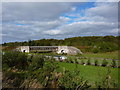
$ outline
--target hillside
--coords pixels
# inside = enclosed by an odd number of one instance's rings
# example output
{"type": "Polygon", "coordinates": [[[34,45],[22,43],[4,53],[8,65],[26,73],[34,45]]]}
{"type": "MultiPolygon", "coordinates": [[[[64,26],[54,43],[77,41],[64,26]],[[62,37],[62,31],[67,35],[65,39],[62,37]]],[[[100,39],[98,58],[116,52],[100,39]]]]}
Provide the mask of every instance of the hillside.
{"type": "Polygon", "coordinates": [[[84,37],[78,37],[66,38],[62,40],[54,39],[46,39],[34,40],[30,40],[22,42],[15,42],[3,43],[2,45],[3,47],[6,46],[14,47],[19,46],[63,46],[65,45],[70,46],[74,46],[80,49],[84,52],[95,52],[93,53],[102,52],[109,52],[119,50],[118,43],[120,41],[118,41],[120,37],[118,36],[88,36],[84,37]]]}

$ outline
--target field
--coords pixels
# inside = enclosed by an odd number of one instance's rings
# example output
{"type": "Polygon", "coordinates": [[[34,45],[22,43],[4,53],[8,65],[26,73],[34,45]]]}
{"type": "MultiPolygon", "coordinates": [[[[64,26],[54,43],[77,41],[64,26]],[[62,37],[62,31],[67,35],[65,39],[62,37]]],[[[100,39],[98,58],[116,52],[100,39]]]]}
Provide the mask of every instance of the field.
{"type": "MultiPolygon", "coordinates": [[[[96,66],[86,65],[85,66],[83,65],[77,64],[77,67],[80,71],[80,76],[84,78],[86,81],[87,79],[90,84],[91,82],[93,86],[91,87],[94,87],[94,85],[97,81],[98,82],[102,81],[105,77],[105,76],[108,72],[108,70],[112,71],[110,73],[110,75],[114,82],[118,83],[119,81],[118,82],[119,78],[119,73],[120,69],[119,68],[105,67],[96,66]]],[[[85,53],[82,55],[79,56],[82,57],[87,57],[84,59],[85,58],[76,60],[79,62],[81,62],[82,59],[84,62],[87,62],[88,60],[89,59],[91,63],[94,63],[95,60],[99,61],[98,62],[98,64],[101,64],[102,63],[104,59],[109,59],[107,60],[108,64],[109,65],[110,65],[113,59],[118,61],[116,61],[116,64],[119,65],[118,56],[118,51],[114,51],[116,52],[99,53],[93,54],[95,53],[85,53]]],[[[60,71],[64,68],[69,70],[74,71],[75,67],[76,69],[76,65],[75,63],[71,63],[60,62],[58,63],[60,67],[60,71]]],[[[68,56],[70,60],[71,58],[73,61],[74,62],[74,60],[76,57],[80,57],[78,56],[68,56]]]]}
{"type": "MultiPolygon", "coordinates": [[[[93,85],[97,82],[101,82],[104,79],[108,72],[109,69],[110,71],[110,77],[112,78],[113,82],[118,83],[119,81],[117,80],[119,80],[118,76],[119,76],[118,74],[120,69],[119,68],[105,67],[90,65],[86,65],[75,64],[75,59],[81,57],[82,57],[81,59],[77,59],[78,63],[80,63],[83,59],[83,62],[87,63],[88,59],[91,61],[89,62],[94,64],[95,60],[99,61],[98,62],[98,66],[100,64],[102,64],[103,60],[106,60],[108,63],[108,65],[111,65],[113,59],[114,60],[115,60],[117,65],[119,64],[118,55],[118,51],[113,51],[115,52],[98,53],[83,53],[83,55],[72,56],[70,55],[64,55],[68,57],[68,62],[64,61],[66,62],[58,62],[58,65],[61,67],[57,70],[60,72],[62,72],[62,70],[66,69],[72,71],[74,71],[76,67],[76,65],[77,65],[77,69],[80,70],[80,77],[84,77],[82,78],[89,81],[88,82],[92,85],[93,88],[95,86],[93,85]],[[71,64],[69,61],[70,59],[72,62],[71,64]]],[[[57,54],[46,54],[49,55],[54,56],[57,54]]]]}
{"type": "MultiPolygon", "coordinates": [[[[116,68],[102,67],[95,66],[85,65],[87,66],[79,65],[78,63],[77,67],[80,71],[80,76],[82,76],[86,81],[87,79],[90,84],[91,82],[94,88],[94,83],[99,81],[103,81],[101,80],[104,79],[106,74],[107,74],[108,69],[110,69],[111,72],[110,75],[113,80],[115,80],[116,83],[118,83],[118,70],[120,70],[120,69],[116,68]]],[[[60,67],[59,71],[62,71],[63,69],[64,68],[69,70],[74,71],[75,67],[76,69],[76,64],[70,63],[60,62],[58,63],[60,67]]]]}
{"type": "Polygon", "coordinates": [[[84,53],[83,56],[88,57],[92,57],[105,58],[118,59],[118,52],[120,51],[114,51],[116,52],[112,52],[100,53],[95,53],[97,54],[91,53],[84,53]]]}
{"type": "Polygon", "coordinates": [[[74,56],[70,55],[59,55],[62,56],[66,56],[67,58],[66,60],[62,61],[57,60],[57,62],[54,58],[48,57],[45,56],[55,56],[59,54],[49,53],[31,53],[11,52],[5,52],[3,55],[3,71],[4,77],[3,82],[4,80],[3,87],[25,87],[29,88],[33,86],[35,82],[33,81],[36,80],[40,83],[36,83],[37,87],[38,88],[51,87],[55,88],[57,87],[62,88],[60,87],[69,88],[75,88],[80,85],[81,86],[84,84],[84,87],[80,87],[83,89],[83,88],[87,88],[89,85],[90,87],[89,88],[96,88],[100,87],[97,85],[101,85],[100,88],[106,88],[105,84],[108,86],[106,87],[114,88],[118,88],[119,84],[120,86],[119,77],[119,72],[120,68],[117,67],[118,63],[117,57],[118,52],[116,51],[117,52],[105,53],[96,53],[98,54],[90,53],[85,53],[82,55],[78,55],[74,56]],[[51,84],[54,82],[55,83],[59,83],[56,85],[51,84]],[[77,74],[77,70],[81,72],[77,74]],[[9,80],[11,83],[13,84],[9,84],[9,80]],[[85,85],[84,83],[85,81],[86,83],[85,85]],[[31,84],[29,83],[33,83],[33,85],[31,84]],[[98,61],[97,62],[97,63],[94,62],[98,61]],[[6,78],[10,77],[9,78],[9,79],[6,78]],[[27,80],[28,82],[25,81],[27,80]],[[104,64],[103,62],[104,60],[104,64]],[[81,80],[82,78],[82,82],[81,80]],[[86,81],[87,79],[87,83],[86,81]],[[24,82],[24,86],[23,84],[24,82]]]}
{"type": "MultiPolygon", "coordinates": [[[[82,57],[80,56],[84,57],[95,58],[103,58],[114,59],[118,59],[118,57],[119,51],[115,51],[113,52],[100,53],[90,53],[92,52],[83,53],[82,55],[78,55],[74,56],[73,54],[73,56],[69,55],[65,55],[65,56],[72,57],[82,57]]],[[[41,55],[57,55],[59,54],[53,53],[38,53],[41,55]]],[[[32,54],[31,52],[30,54],[32,54]]]]}

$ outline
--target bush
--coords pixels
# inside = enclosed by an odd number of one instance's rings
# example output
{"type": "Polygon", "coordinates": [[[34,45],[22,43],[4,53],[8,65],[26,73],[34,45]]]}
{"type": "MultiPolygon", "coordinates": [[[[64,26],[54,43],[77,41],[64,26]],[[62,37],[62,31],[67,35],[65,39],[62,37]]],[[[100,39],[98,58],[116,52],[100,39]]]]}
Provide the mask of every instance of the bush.
{"type": "Polygon", "coordinates": [[[42,68],[45,62],[45,57],[44,56],[36,55],[34,57],[33,55],[32,61],[29,68],[32,70],[36,70],[37,69],[42,68]]]}
{"type": "Polygon", "coordinates": [[[28,74],[28,78],[33,79],[34,80],[35,78],[38,82],[39,81],[43,88],[46,87],[50,88],[52,85],[53,80],[54,82],[56,70],[58,67],[57,62],[55,62],[55,60],[51,58],[52,59],[48,60],[49,59],[42,56],[37,56],[35,57],[34,57],[28,71],[29,71],[28,74]]]}
{"type": "Polygon", "coordinates": [[[20,87],[25,79],[25,73],[19,72],[21,73],[14,72],[11,70],[8,71],[3,73],[3,86],[2,84],[3,88],[9,88],[7,87],[12,88],[16,88],[14,87],[19,88],[20,87]],[[7,85],[6,86],[6,84],[7,84],[7,85]]]}
{"type": "Polygon", "coordinates": [[[109,52],[113,51],[118,50],[118,44],[117,44],[110,42],[103,42],[99,44],[100,50],[102,52],[109,52]]]}
{"type": "Polygon", "coordinates": [[[91,51],[94,53],[98,53],[99,51],[99,49],[95,48],[91,51]]]}
{"type": "Polygon", "coordinates": [[[98,64],[98,60],[94,60],[94,65],[97,66],[98,64]]]}
{"type": "Polygon", "coordinates": [[[87,65],[90,65],[91,63],[89,58],[87,61],[87,65]]]}
{"type": "Polygon", "coordinates": [[[71,59],[69,59],[70,64],[71,63],[73,63],[75,62],[71,59]]]}
{"type": "MultiPolygon", "coordinates": [[[[14,51],[12,52],[7,52],[2,56],[2,60],[3,62],[1,63],[8,65],[10,67],[14,67],[20,69],[26,69],[27,65],[28,67],[27,60],[27,55],[26,55],[23,53],[18,52],[14,51]]],[[[4,67],[3,66],[3,68],[4,68],[4,67]]]]}
{"type": "Polygon", "coordinates": [[[59,78],[58,83],[59,87],[62,88],[68,88],[81,89],[86,89],[90,87],[87,82],[88,81],[86,81],[79,77],[80,73],[80,71],[79,70],[75,70],[72,72],[68,70],[64,70],[62,76],[59,78]]]}
{"type": "Polygon", "coordinates": [[[82,65],[85,64],[84,60],[81,60],[81,63],[82,65]]]}
{"type": "Polygon", "coordinates": [[[59,78],[58,83],[60,88],[73,88],[78,90],[81,89],[86,89],[90,87],[91,86],[89,86],[87,81],[82,79],[80,76],[79,78],[80,72],[79,70],[72,71],[74,72],[68,70],[64,70],[62,76],[59,78]]]}
{"type": "Polygon", "coordinates": [[[104,59],[102,63],[103,68],[104,67],[107,66],[108,63],[107,60],[104,59]]]}
{"type": "Polygon", "coordinates": [[[69,60],[67,59],[66,58],[65,62],[69,63],[69,60]]]}
{"type": "MultiPolygon", "coordinates": [[[[114,89],[116,88],[116,90],[119,86],[118,83],[114,81],[112,77],[110,76],[111,72],[109,68],[108,68],[107,72],[104,78],[101,79],[103,80],[95,83],[95,84],[98,89],[101,90],[104,88],[105,90],[112,89],[110,88],[114,89]]],[[[98,76],[101,77],[101,76],[102,75],[98,76]]]]}
{"type": "Polygon", "coordinates": [[[78,64],[79,63],[77,59],[75,59],[75,63],[78,64]]]}
{"type": "Polygon", "coordinates": [[[116,61],[113,59],[111,63],[111,67],[115,67],[116,65],[116,61]]]}

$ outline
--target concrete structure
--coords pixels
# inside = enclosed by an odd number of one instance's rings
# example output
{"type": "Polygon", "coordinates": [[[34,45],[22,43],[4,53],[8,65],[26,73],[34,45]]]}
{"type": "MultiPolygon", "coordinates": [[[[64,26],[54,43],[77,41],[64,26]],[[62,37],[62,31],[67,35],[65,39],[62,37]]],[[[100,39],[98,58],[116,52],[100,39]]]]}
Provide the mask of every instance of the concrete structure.
{"type": "Polygon", "coordinates": [[[78,49],[72,46],[21,46],[20,49],[21,52],[55,52],[59,54],[72,54],[70,55],[82,54],[82,52],[78,49]]]}

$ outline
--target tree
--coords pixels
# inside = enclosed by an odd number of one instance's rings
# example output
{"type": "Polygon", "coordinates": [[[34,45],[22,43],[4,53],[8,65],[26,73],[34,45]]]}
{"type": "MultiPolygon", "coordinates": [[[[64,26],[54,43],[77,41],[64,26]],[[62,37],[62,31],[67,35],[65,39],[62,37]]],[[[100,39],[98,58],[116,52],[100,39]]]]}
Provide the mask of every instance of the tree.
{"type": "MultiPolygon", "coordinates": [[[[5,64],[6,65],[9,67],[14,67],[20,69],[26,69],[28,65],[27,62],[27,55],[26,54],[15,51],[8,51],[10,52],[5,52],[5,55],[4,53],[2,60],[3,58],[2,62],[3,60],[3,65],[5,64]]],[[[3,67],[3,68],[4,68],[5,67],[3,67]]]]}

